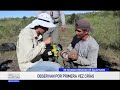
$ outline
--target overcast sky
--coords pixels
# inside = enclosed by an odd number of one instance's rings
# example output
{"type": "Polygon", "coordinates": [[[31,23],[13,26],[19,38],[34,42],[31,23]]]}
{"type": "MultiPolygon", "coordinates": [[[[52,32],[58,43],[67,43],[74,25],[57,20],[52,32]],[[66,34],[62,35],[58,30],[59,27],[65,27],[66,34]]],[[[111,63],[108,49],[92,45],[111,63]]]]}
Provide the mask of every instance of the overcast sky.
{"type": "MultiPolygon", "coordinates": [[[[0,11],[0,18],[4,18],[11,17],[15,18],[16,17],[20,17],[27,16],[25,17],[37,16],[37,11],[0,11]]],[[[92,12],[90,11],[64,11],[65,14],[71,14],[76,13],[74,14],[78,13],[81,13],[92,12]]]]}

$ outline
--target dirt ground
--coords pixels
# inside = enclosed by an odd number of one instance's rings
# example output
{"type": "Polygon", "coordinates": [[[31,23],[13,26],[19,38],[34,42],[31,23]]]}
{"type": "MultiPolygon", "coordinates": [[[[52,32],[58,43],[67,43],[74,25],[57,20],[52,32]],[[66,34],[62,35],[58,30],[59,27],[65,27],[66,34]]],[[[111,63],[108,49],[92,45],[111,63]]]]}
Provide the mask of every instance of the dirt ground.
{"type": "MultiPolygon", "coordinates": [[[[100,56],[99,54],[98,59],[98,68],[110,68],[110,71],[120,71],[120,59],[117,57],[110,57],[100,56]]],[[[16,51],[1,52],[0,50],[0,64],[8,60],[12,60],[12,63],[9,63],[8,66],[11,67],[6,70],[8,71],[20,71],[18,64],[18,62],[16,56],[16,51]]],[[[60,56],[57,62],[61,64],[62,67],[65,67],[63,61],[63,60],[60,56]]],[[[68,63],[65,64],[70,65],[68,63]]],[[[65,47],[64,49],[66,49],[65,47]]]]}
{"type": "MultiPolygon", "coordinates": [[[[120,63],[112,62],[108,62],[108,60],[106,59],[109,59],[104,57],[100,56],[98,58],[98,68],[109,68],[111,72],[112,71],[120,71],[120,63]],[[103,61],[103,59],[104,59],[104,60],[103,61]]],[[[7,69],[8,73],[10,71],[20,71],[18,64],[18,61],[16,60],[12,60],[12,63],[8,63],[10,64],[8,66],[11,68],[7,69]]],[[[60,60],[56,61],[62,65],[63,68],[64,66],[64,65],[63,61],[61,57],[59,57],[59,59],[60,60]]],[[[5,61],[10,60],[12,59],[8,59],[0,58],[0,63],[4,62],[5,61]]],[[[67,62],[66,64],[68,64],[67,62]]]]}

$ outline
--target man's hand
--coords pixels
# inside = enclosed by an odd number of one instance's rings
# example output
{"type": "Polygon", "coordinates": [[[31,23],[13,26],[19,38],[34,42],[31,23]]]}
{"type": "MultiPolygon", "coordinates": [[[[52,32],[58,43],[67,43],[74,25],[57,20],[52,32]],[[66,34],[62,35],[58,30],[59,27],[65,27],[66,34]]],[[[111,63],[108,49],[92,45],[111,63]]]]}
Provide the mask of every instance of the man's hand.
{"type": "Polygon", "coordinates": [[[60,29],[61,29],[62,32],[65,32],[66,28],[65,24],[64,26],[63,24],[60,29]]]}
{"type": "Polygon", "coordinates": [[[49,37],[43,41],[46,45],[52,43],[52,39],[53,38],[49,37]]]}
{"type": "Polygon", "coordinates": [[[77,60],[78,56],[77,51],[75,49],[71,50],[68,54],[68,57],[69,59],[74,61],[77,60]]]}

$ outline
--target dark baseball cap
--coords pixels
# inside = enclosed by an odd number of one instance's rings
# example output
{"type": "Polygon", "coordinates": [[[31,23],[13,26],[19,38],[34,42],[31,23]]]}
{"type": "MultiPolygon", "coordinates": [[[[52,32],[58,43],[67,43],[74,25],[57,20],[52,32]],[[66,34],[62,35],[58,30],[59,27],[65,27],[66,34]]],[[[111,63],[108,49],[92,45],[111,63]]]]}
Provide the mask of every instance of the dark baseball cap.
{"type": "Polygon", "coordinates": [[[88,32],[92,30],[91,26],[88,20],[83,18],[84,19],[80,19],[76,21],[75,28],[76,28],[88,31],[88,32]]]}

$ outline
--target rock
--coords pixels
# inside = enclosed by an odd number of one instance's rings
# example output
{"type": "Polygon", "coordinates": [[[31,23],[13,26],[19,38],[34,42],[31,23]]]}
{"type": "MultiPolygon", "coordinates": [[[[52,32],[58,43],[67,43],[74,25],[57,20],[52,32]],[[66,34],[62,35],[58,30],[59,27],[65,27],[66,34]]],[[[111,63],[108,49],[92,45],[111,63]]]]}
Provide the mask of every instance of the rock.
{"type": "Polygon", "coordinates": [[[11,51],[16,50],[16,45],[13,43],[2,43],[4,44],[0,45],[0,51],[11,51]]]}
{"type": "Polygon", "coordinates": [[[7,71],[7,69],[11,68],[9,67],[9,63],[12,63],[12,60],[7,60],[1,63],[0,64],[0,71],[7,71]]]}
{"type": "Polygon", "coordinates": [[[98,63],[97,61],[98,67],[99,68],[109,68],[110,71],[120,71],[120,65],[119,58],[115,57],[106,57],[101,55],[101,57],[99,54],[98,59],[98,63]]]}

